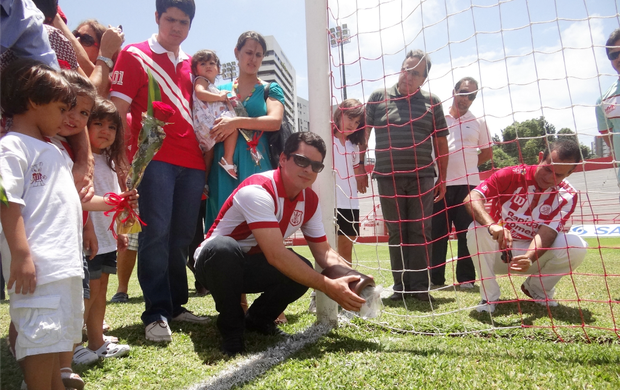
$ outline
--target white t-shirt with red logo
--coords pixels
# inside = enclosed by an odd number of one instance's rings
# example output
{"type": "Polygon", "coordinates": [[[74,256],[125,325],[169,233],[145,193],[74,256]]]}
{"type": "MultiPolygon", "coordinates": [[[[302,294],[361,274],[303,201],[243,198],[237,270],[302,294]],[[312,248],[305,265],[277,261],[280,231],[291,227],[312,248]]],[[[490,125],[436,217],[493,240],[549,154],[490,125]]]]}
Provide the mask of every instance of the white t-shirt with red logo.
{"type": "Polygon", "coordinates": [[[560,232],[568,219],[574,211],[578,201],[577,191],[565,180],[555,186],[542,190],[536,183],[534,176],[537,166],[521,165],[500,169],[474,189],[485,197],[487,202],[491,202],[491,216],[497,222],[503,222],[504,226],[510,230],[513,239],[520,240],[532,240],[542,225],[560,232]]]}
{"type": "Polygon", "coordinates": [[[300,228],[306,240],[310,242],[322,242],[327,240],[321,218],[317,194],[310,187],[302,191],[292,202],[286,195],[279,169],[253,175],[243,181],[224,203],[216,220],[208,232],[205,240],[195,252],[194,258],[200,253],[204,244],[216,236],[227,236],[235,238],[244,252],[252,254],[261,252],[253,233],[252,229],[269,228],[279,228],[284,239],[290,236],[300,228]]]}
{"type": "MultiPolygon", "coordinates": [[[[75,188],[71,171],[73,164],[68,155],[62,152],[54,145],[17,132],[9,132],[0,142],[0,172],[9,202],[20,205],[30,254],[36,270],[37,286],[73,277],[83,277],[82,254],[82,209],[79,197],[75,188]]],[[[0,233],[0,249],[4,276],[8,281],[11,265],[11,252],[5,236],[0,233]]]]}

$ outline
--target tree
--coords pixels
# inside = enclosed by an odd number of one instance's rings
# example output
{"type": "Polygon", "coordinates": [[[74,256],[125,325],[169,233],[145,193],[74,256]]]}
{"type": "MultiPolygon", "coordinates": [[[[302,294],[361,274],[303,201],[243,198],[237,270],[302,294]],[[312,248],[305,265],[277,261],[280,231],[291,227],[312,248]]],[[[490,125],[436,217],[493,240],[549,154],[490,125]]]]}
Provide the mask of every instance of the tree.
{"type": "Polygon", "coordinates": [[[515,122],[502,131],[503,142],[500,147],[508,156],[515,158],[518,163],[533,164],[538,164],[538,153],[545,150],[548,142],[554,142],[556,131],[554,126],[546,121],[544,117],[536,119],[532,119],[522,122],[515,122]]]}

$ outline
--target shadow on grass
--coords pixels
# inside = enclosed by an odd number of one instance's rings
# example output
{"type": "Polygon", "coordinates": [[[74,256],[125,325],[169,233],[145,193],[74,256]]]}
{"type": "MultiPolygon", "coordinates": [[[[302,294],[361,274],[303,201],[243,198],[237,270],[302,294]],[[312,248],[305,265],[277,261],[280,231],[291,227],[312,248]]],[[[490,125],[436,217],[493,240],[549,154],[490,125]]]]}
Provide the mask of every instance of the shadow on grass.
{"type": "Polygon", "coordinates": [[[497,304],[492,321],[489,313],[479,313],[474,310],[470,313],[470,317],[486,324],[504,327],[517,326],[523,325],[528,326],[532,326],[537,319],[545,318],[549,318],[566,323],[575,324],[589,324],[595,322],[595,318],[590,310],[566,306],[561,304],[556,307],[550,307],[548,312],[547,307],[532,302],[522,301],[520,302],[509,302],[497,304]],[[518,315],[522,315],[518,317],[504,318],[501,316],[513,316],[518,315]]]}
{"type": "MultiPolygon", "coordinates": [[[[455,302],[455,298],[450,298],[438,297],[434,296],[434,301],[432,305],[428,302],[424,302],[410,297],[406,298],[406,307],[408,311],[432,312],[439,306],[455,302]]],[[[387,298],[382,299],[384,306],[394,308],[402,307],[404,304],[402,300],[397,301],[393,301],[387,298]]]]}
{"type": "Polygon", "coordinates": [[[1,388],[4,390],[16,390],[20,389],[22,378],[22,374],[18,364],[9,351],[7,343],[7,337],[0,339],[0,358],[1,374],[0,378],[1,388]]]}

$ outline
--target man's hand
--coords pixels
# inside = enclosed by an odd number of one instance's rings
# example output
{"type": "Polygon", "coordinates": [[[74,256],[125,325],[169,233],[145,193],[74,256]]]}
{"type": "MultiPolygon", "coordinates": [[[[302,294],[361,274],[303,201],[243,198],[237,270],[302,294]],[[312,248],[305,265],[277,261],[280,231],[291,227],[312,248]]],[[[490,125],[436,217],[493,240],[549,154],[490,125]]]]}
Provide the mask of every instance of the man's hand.
{"type": "MultiPolygon", "coordinates": [[[[494,240],[498,242],[500,249],[507,249],[512,248],[512,237],[510,231],[502,226],[498,224],[491,224],[488,228],[489,234],[491,234],[494,240]]],[[[517,258],[522,256],[515,256],[513,260],[517,258]]]]}
{"type": "Polygon", "coordinates": [[[441,201],[444,197],[446,193],[446,183],[440,178],[438,181],[438,183],[434,189],[434,194],[435,198],[434,199],[434,203],[441,201]]]}
{"type": "Polygon", "coordinates": [[[508,268],[512,271],[523,272],[527,272],[531,265],[532,265],[532,261],[526,256],[528,255],[518,255],[520,256],[515,256],[509,264],[508,268]]]}
{"type": "Polygon", "coordinates": [[[11,260],[10,275],[7,284],[7,289],[11,289],[15,283],[15,293],[22,294],[34,293],[35,291],[37,280],[35,267],[32,259],[28,253],[25,257],[13,256],[11,260]]]}
{"type": "Polygon", "coordinates": [[[335,279],[326,278],[325,283],[325,294],[335,301],[346,310],[357,312],[366,301],[350,290],[349,283],[354,282],[361,278],[358,276],[353,275],[335,279]]]}

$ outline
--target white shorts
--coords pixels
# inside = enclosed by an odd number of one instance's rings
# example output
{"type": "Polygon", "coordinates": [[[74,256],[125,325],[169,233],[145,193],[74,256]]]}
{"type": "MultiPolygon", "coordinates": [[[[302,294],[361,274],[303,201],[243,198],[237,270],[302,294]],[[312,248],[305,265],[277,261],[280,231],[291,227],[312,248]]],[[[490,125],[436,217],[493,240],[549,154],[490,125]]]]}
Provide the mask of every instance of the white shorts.
{"type": "Polygon", "coordinates": [[[18,361],[28,356],[50,353],[55,353],[73,351],[74,344],[82,342],[83,311],[84,313],[82,277],[72,277],[42,285],[37,285],[34,294],[15,294],[13,290],[9,291],[10,301],[10,317],[18,333],[15,348],[15,354],[18,361]]]}

